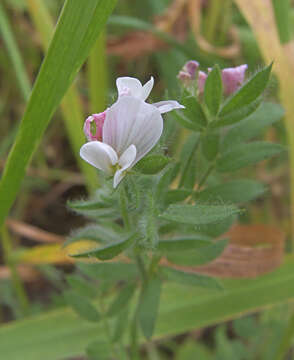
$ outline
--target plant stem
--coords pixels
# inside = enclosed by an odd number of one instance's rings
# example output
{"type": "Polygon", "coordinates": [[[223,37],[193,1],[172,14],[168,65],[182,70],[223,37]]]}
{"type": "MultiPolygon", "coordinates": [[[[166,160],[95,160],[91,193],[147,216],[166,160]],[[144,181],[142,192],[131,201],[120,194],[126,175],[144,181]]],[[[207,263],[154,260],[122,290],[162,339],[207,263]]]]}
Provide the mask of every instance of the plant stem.
{"type": "Polygon", "coordinates": [[[196,152],[200,144],[201,136],[199,136],[199,137],[195,143],[195,144],[189,156],[183,171],[181,177],[179,184],[179,188],[184,186],[186,178],[188,172],[196,152]]]}
{"type": "Polygon", "coordinates": [[[200,191],[201,188],[205,183],[207,179],[211,173],[215,166],[215,162],[211,163],[210,165],[200,180],[198,184],[197,192],[200,191]]]}
{"type": "Polygon", "coordinates": [[[129,231],[130,229],[130,220],[128,210],[127,197],[125,188],[124,183],[122,187],[121,185],[119,197],[120,209],[121,213],[125,228],[129,231]]]}
{"type": "Polygon", "coordinates": [[[26,293],[21,279],[18,273],[16,265],[11,258],[11,254],[13,250],[12,247],[12,242],[7,229],[6,225],[2,225],[1,231],[4,260],[7,266],[9,267],[11,274],[13,286],[21,308],[24,316],[28,313],[29,307],[29,303],[28,298],[26,293]]]}

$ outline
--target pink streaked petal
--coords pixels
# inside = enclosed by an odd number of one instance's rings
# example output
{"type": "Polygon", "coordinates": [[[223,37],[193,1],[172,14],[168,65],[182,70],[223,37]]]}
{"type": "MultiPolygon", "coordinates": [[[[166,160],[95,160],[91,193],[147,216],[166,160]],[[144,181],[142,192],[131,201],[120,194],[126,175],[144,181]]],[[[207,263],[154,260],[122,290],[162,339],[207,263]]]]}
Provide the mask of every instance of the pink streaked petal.
{"type": "Polygon", "coordinates": [[[163,128],[163,120],[159,111],[156,107],[141,100],[130,96],[120,97],[118,101],[107,110],[106,118],[103,129],[103,142],[108,144],[121,156],[126,149],[131,145],[135,145],[137,152],[135,163],[140,160],[143,156],[151,150],[158,141],[161,135],[163,128]]]}
{"type": "Polygon", "coordinates": [[[222,79],[224,88],[224,92],[227,96],[235,92],[242,84],[244,82],[245,76],[246,71],[248,67],[246,64],[244,64],[237,67],[231,68],[227,68],[222,70],[222,79]]]}
{"type": "Polygon", "coordinates": [[[88,117],[85,122],[84,125],[84,129],[83,129],[88,141],[94,141],[96,140],[101,141],[102,139],[102,133],[103,125],[106,117],[106,113],[105,111],[103,112],[98,114],[94,114],[88,117]],[[94,135],[91,131],[91,123],[94,121],[96,125],[96,132],[94,135]]]}
{"type": "Polygon", "coordinates": [[[162,101],[155,103],[151,104],[156,107],[157,107],[161,114],[166,113],[175,109],[182,109],[186,107],[180,104],[176,101],[172,100],[167,100],[169,101],[162,101]]]}
{"type": "Polygon", "coordinates": [[[199,71],[198,74],[198,89],[200,94],[204,92],[205,83],[208,75],[204,72],[203,71],[199,71]]]}

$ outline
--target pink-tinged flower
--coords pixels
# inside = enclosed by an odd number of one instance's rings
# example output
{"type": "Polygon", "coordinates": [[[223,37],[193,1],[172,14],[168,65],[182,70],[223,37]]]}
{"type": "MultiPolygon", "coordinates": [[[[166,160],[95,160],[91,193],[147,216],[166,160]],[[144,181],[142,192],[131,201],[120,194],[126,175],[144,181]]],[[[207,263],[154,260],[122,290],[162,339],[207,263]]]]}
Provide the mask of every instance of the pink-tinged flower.
{"type": "Polygon", "coordinates": [[[121,96],[116,103],[106,110],[106,116],[103,126],[102,137],[102,141],[91,141],[83,145],[80,151],[80,156],[93,166],[105,172],[110,175],[114,175],[113,186],[115,189],[125,175],[127,170],[131,169],[137,162],[153,148],[158,141],[162,133],[163,127],[163,121],[159,108],[145,102],[137,97],[129,96],[121,96]]]}
{"type": "Polygon", "coordinates": [[[199,67],[199,63],[197,61],[191,60],[187,62],[186,63],[181,70],[177,76],[180,81],[186,86],[191,84],[194,79],[195,81],[197,71],[199,67]]]}
{"type": "MultiPolygon", "coordinates": [[[[154,80],[152,76],[149,81],[143,86],[139,80],[135,78],[129,77],[121,77],[116,80],[116,83],[119,97],[130,96],[140,99],[144,101],[147,99],[154,85],[154,80]]],[[[151,105],[157,107],[160,113],[165,113],[175,109],[185,108],[176,101],[172,100],[164,101],[154,103],[151,105]]]]}
{"type": "Polygon", "coordinates": [[[237,67],[231,68],[226,68],[222,70],[222,79],[224,90],[225,95],[229,95],[235,92],[241,86],[244,81],[245,75],[245,73],[248,67],[246,64],[244,64],[237,67]]]}
{"type": "Polygon", "coordinates": [[[88,117],[85,122],[84,125],[84,132],[88,140],[88,141],[92,141],[96,140],[101,141],[102,139],[102,132],[103,126],[106,116],[106,111],[103,112],[98,114],[94,114],[88,117]],[[91,128],[92,126],[94,121],[95,125],[95,132],[94,135],[91,128]]]}
{"type": "Polygon", "coordinates": [[[205,83],[208,75],[204,72],[203,71],[199,71],[198,76],[198,90],[200,94],[204,92],[205,83]]]}
{"type": "MultiPolygon", "coordinates": [[[[224,92],[225,95],[230,95],[236,91],[237,91],[244,81],[245,77],[245,73],[248,67],[246,64],[231,68],[226,68],[222,70],[222,80],[224,92]]],[[[204,92],[205,82],[207,78],[208,75],[204,72],[203,71],[199,71],[198,76],[198,89],[200,94],[204,92]]],[[[212,68],[208,68],[208,72],[209,72],[213,69],[212,68]]]]}

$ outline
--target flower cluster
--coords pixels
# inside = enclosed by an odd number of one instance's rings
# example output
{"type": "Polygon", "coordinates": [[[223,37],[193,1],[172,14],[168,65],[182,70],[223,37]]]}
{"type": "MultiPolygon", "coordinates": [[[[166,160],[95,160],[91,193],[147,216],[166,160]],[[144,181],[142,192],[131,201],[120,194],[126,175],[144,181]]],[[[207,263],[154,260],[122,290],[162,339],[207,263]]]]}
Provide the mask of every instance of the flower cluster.
{"type": "Polygon", "coordinates": [[[87,138],[88,142],[81,147],[80,156],[91,165],[113,176],[113,186],[115,189],[127,172],[131,168],[155,146],[161,136],[163,128],[163,120],[161,114],[177,109],[184,108],[176,101],[163,101],[151,104],[145,102],[153,87],[154,81],[152,77],[143,87],[139,79],[128,77],[117,78],[116,84],[118,91],[118,100],[103,112],[99,114],[93,114],[86,119],[84,126],[84,131],[87,138]]]}
{"type": "MultiPolygon", "coordinates": [[[[198,90],[200,94],[204,91],[205,84],[208,74],[203,71],[198,71],[199,63],[193,60],[189,60],[184,66],[183,69],[179,72],[178,77],[184,86],[188,87],[193,84],[197,78],[197,84],[198,90]]],[[[245,64],[239,66],[230,68],[226,68],[222,70],[222,79],[224,91],[224,95],[229,95],[233,93],[241,86],[244,81],[246,71],[248,66],[245,64]]],[[[210,72],[212,68],[208,68],[208,72],[210,72]]]]}

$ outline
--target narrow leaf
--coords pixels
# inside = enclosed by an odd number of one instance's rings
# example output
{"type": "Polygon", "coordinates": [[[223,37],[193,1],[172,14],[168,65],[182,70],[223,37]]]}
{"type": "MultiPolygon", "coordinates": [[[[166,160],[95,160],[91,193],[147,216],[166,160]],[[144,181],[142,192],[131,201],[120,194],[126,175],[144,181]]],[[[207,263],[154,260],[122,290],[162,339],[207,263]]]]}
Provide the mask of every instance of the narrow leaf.
{"type": "Polygon", "coordinates": [[[135,169],[144,174],[146,174],[150,175],[155,174],[161,171],[170,161],[171,160],[167,157],[162,155],[150,155],[146,157],[145,157],[137,163],[135,169]]]}
{"type": "Polygon", "coordinates": [[[97,296],[97,292],[93,284],[92,284],[88,281],[84,279],[80,276],[74,275],[70,275],[66,277],[66,279],[68,283],[77,294],[91,298],[97,296]]]}
{"type": "Polygon", "coordinates": [[[221,116],[225,115],[241,107],[248,105],[257,99],[262,93],[265,89],[269,80],[272,64],[271,64],[255,74],[250,80],[246,83],[225,103],[220,112],[221,116]]]}
{"type": "Polygon", "coordinates": [[[166,277],[168,281],[194,286],[202,287],[210,289],[213,289],[222,290],[223,288],[219,282],[219,281],[211,277],[206,276],[204,275],[200,275],[196,273],[192,273],[181,271],[168,267],[162,267],[160,270],[166,277]]]}
{"type": "Polygon", "coordinates": [[[247,166],[255,164],[261,161],[269,158],[280,153],[286,149],[279,144],[264,142],[253,142],[251,143],[238,145],[230,149],[226,152],[218,159],[217,164],[217,170],[221,172],[234,171],[247,166]]]}
{"type": "Polygon", "coordinates": [[[145,337],[149,339],[152,335],[154,330],[156,320],[159,306],[160,295],[161,289],[161,281],[158,277],[153,277],[148,283],[145,287],[141,296],[138,311],[139,322],[142,330],[145,337]]]}
{"type": "Polygon", "coordinates": [[[224,219],[240,212],[238,208],[233,205],[179,205],[170,205],[168,209],[161,215],[162,218],[168,220],[187,224],[200,225],[218,222],[224,219]]]}
{"type": "Polygon", "coordinates": [[[94,279],[99,280],[107,279],[110,281],[128,280],[135,279],[138,275],[137,268],[135,264],[120,263],[92,263],[94,264],[79,263],[78,266],[82,273],[94,279]]]}
{"type": "Polygon", "coordinates": [[[92,322],[96,322],[100,320],[102,318],[101,317],[97,309],[84,297],[80,295],[79,295],[73,291],[69,291],[64,294],[64,295],[67,302],[75,311],[78,315],[87,320],[92,322]]]}
{"type": "Polygon", "coordinates": [[[182,237],[164,240],[159,240],[157,249],[162,252],[180,251],[187,250],[191,250],[200,247],[209,245],[211,242],[211,238],[207,236],[199,234],[200,235],[197,234],[193,235],[189,236],[191,237],[182,237]]]}
{"type": "Polygon", "coordinates": [[[228,239],[222,239],[214,242],[205,247],[200,247],[192,251],[192,250],[183,251],[178,253],[171,253],[167,255],[168,260],[176,264],[186,266],[199,266],[208,263],[221,255],[228,243],[228,239]]]}
{"type": "Polygon", "coordinates": [[[217,65],[213,67],[213,68],[209,73],[205,83],[204,95],[204,99],[207,107],[209,111],[212,115],[216,115],[218,112],[220,105],[222,97],[222,78],[220,70],[218,66],[217,65]]]}
{"type": "Polygon", "coordinates": [[[70,254],[70,256],[78,258],[81,257],[96,257],[101,260],[108,260],[118,255],[125,250],[131,246],[137,238],[137,235],[133,235],[131,236],[118,242],[110,244],[110,245],[87,251],[77,254],[70,254]]]}
{"type": "Polygon", "coordinates": [[[188,120],[198,128],[204,127],[207,125],[207,121],[206,116],[202,108],[202,105],[197,101],[196,97],[192,96],[188,96],[183,99],[182,103],[185,107],[185,109],[181,110],[181,113],[185,115],[188,120]]]}
{"type": "Polygon", "coordinates": [[[107,312],[107,316],[111,317],[116,315],[121,311],[124,309],[131,299],[136,289],[136,283],[133,283],[126,285],[123,289],[119,291],[119,293],[110,306],[108,311],[107,312]]]}
{"type": "Polygon", "coordinates": [[[263,184],[259,182],[253,180],[247,179],[242,179],[240,180],[233,180],[229,182],[211,187],[209,187],[197,194],[197,201],[206,202],[206,203],[213,202],[217,200],[227,203],[241,203],[245,202],[250,201],[262,195],[266,190],[263,184]]]}

